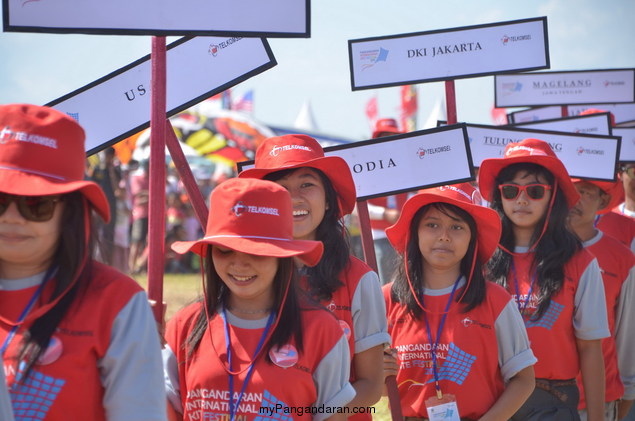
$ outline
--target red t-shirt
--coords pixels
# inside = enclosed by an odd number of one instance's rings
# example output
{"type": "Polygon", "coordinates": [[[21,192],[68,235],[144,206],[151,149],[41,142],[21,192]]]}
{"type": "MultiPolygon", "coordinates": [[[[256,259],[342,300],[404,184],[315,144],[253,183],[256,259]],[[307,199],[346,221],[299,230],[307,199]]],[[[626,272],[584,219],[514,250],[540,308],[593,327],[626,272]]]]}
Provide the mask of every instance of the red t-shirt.
{"type": "Polygon", "coordinates": [[[632,249],[635,238],[635,220],[614,210],[602,215],[598,215],[599,218],[595,228],[616,239],[630,249],[632,249]]]}

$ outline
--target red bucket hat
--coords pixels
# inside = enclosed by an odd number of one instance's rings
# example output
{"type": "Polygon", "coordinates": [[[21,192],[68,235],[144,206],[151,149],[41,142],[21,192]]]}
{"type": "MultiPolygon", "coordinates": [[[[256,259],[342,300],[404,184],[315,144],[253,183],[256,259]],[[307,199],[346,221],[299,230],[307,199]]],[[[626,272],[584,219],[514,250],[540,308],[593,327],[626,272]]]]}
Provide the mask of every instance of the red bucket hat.
{"type": "Polygon", "coordinates": [[[323,252],[323,245],[320,241],[298,240],[293,239],[293,218],[290,194],[281,186],[276,183],[264,180],[231,178],[217,186],[211,193],[209,216],[204,238],[196,241],[182,242],[176,241],[170,247],[178,253],[183,254],[190,251],[203,256],[207,245],[218,245],[249,254],[282,258],[298,256],[307,266],[315,266],[319,261],[323,252]]]}
{"type": "Polygon", "coordinates": [[[619,181],[615,182],[602,181],[586,179],[572,178],[571,180],[573,184],[580,182],[587,182],[596,186],[602,191],[610,196],[610,200],[607,206],[596,213],[598,214],[605,214],[611,212],[613,208],[614,208],[624,201],[624,191],[622,182],[619,181]]]}
{"type": "Polygon", "coordinates": [[[52,108],[27,104],[10,104],[0,106],[0,191],[16,195],[37,196],[63,194],[79,191],[87,198],[104,220],[109,221],[110,213],[108,202],[102,189],[95,182],[84,180],[86,158],[84,144],[85,132],[77,122],[66,114],[52,108]]]}
{"type": "Polygon", "coordinates": [[[393,118],[385,118],[383,119],[379,119],[376,123],[375,128],[372,134],[372,138],[377,138],[383,136],[383,133],[386,133],[390,135],[395,134],[401,134],[402,132],[398,127],[397,121],[393,118]]]}
{"type": "Polygon", "coordinates": [[[495,180],[502,169],[513,164],[520,163],[533,163],[542,166],[552,173],[558,183],[558,187],[561,188],[565,196],[569,207],[573,207],[578,201],[580,197],[571,180],[567,171],[562,162],[556,155],[547,142],[537,139],[527,138],[518,143],[511,143],[506,146],[503,158],[492,158],[483,160],[480,167],[478,175],[478,182],[479,190],[490,203],[493,199],[495,180]]]}
{"type": "Polygon", "coordinates": [[[239,174],[239,178],[255,178],[262,179],[269,174],[282,170],[307,167],[321,170],[330,180],[337,194],[340,211],[340,217],[351,213],[355,205],[356,199],[356,193],[355,184],[349,167],[345,160],[336,156],[324,156],[324,152],[320,144],[310,136],[298,134],[293,134],[276,137],[266,138],[256,151],[255,167],[243,171],[239,174]]]}
{"type": "Polygon", "coordinates": [[[421,190],[404,204],[398,221],[386,230],[386,235],[393,246],[399,253],[403,253],[406,247],[413,217],[420,208],[432,203],[447,203],[458,207],[464,210],[474,218],[477,228],[478,256],[482,262],[487,262],[498,246],[502,229],[500,218],[496,211],[480,205],[481,199],[479,192],[466,182],[459,184],[421,190]]]}

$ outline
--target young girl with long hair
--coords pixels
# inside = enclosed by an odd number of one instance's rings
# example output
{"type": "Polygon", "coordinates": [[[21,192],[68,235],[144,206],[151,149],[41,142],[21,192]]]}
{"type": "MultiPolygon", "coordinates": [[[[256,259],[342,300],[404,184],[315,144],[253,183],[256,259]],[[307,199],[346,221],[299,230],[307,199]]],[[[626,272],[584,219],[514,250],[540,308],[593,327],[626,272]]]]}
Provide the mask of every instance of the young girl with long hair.
{"type": "Polygon", "coordinates": [[[312,267],[319,261],[324,247],[319,241],[294,240],[291,201],[287,191],[275,183],[262,180],[233,178],[222,183],[212,191],[208,223],[204,237],[196,241],[173,243],[172,248],[179,253],[194,252],[204,259],[204,295],[201,300],[180,310],[167,324],[164,354],[164,369],[169,402],[168,409],[172,419],[197,420],[215,419],[242,420],[271,419],[346,419],[342,409],[354,396],[354,391],[348,381],[349,359],[346,339],[335,318],[326,310],[298,292],[295,258],[312,267]]]}
{"type": "MultiPolygon", "coordinates": [[[[383,344],[390,340],[386,330],[385,309],[377,274],[367,265],[351,255],[347,231],[343,224],[342,218],[353,211],[356,199],[355,185],[348,164],[342,158],[335,156],[324,156],[324,151],[315,139],[304,135],[288,135],[266,139],[256,150],[255,167],[241,172],[238,177],[272,180],[286,188],[290,192],[293,209],[293,235],[295,239],[316,240],[324,243],[325,255],[315,267],[304,267],[301,285],[313,298],[319,301],[337,317],[349,341],[351,364],[351,383],[356,391],[356,398],[349,403],[349,407],[371,406],[380,399],[383,381],[383,344]]],[[[357,419],[370,419],[370,414],[359,414],[350,418],[357,419]]]]}
{"type": "Polygon", "coordinates": [[[166,415],[159,336],[145,293],[134,280],[92,259],[94,238],[92,226],[94,212],[107,221],[109,217],[108,203],[102,189],[93,182],[84,180],[85,158],[84,131],[74,119],[54,109],[26,104],[0,106],[0,244],[0,348],[16,420],[53,420],[70,419],[115,420],[131,419],[164,420],[166,415]]]}
{"type": "Polygon", "coordinates": [[[538,360],[536,367],[536,390],[512,419],[523,420],[579,420],[577,409],[579,397],[575,377],[581,371],[587,403],[588,421],[603,420],[604,381],[604,366],[600,341],[609,335],[603,285],[597,260],[583,248],[579,240],[567,228],[568,210],[577,203],[580,196],[573,185],[565,168],[548,143],[537,139],[526,139],[521,142],[507,145],[503,158],[484,159],[480,167],[478,183],[481,192],[502,219],[502,232],[499,247],[488,264],[488,278],[505,287],[512,294],[525,321],[532,349],[538,360]]]}
{"type": "Polygon", "coordinates": [[[398,222],[386,230],[387,236],[402,258],[393,282],[383,287],[392,345],[397,351],[397,370],[386,374],[396,374],[403,412],[407,420],[436,419],[439,413],[452,414],[447,420],[508,420],[531,393],[534,386],[533,366],[535,362],[521,318],[510,295],[501,287],[485,281],[481,267],[495,250],[500,232],[500,222],[494,211],[473,203],[478,193],[467,183],[421,191],[406,202],[398,222]]]}

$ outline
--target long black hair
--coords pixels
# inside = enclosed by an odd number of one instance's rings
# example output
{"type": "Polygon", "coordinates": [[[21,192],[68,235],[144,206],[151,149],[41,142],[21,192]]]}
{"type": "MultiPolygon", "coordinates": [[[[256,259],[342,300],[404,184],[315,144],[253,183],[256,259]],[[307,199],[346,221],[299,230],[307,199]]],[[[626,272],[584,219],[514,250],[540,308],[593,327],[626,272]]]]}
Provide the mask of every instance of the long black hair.
{"type": "MultiPolygon", "coordinates": [[[[561,188],[557,188],[551,212],[548,219],[546,211],[537,225],[530,242],[535,251],[531,272],[535,270],[538,289],[538,307],[531,319],[539,320],[549,307],[552,296],[560,291],[564,283],[564,266],[582,247],[578,238],[567,229],[566,221],[569,211],[566,198],[561,188]],[[546,222],[546,228],[541,238],[541,232],[546,222]]],[[[531,163],[517,163],[504,168],[498,175],[495,181],[494,191],[491,207],[499,213],[502,221],[502,233],[500,245],[507,250],[513,250],[516,242],[513,230],[513,223],[504,213],[501,196],[498,186],[514,179],[519,172],[525,172],[536,177],[543,177],[553,189],[555,179],[552,173],[540,165],[531,163]]],[[[487,264],[487,278],[507,288],[509,274],[513,256],[499,247],[487,264]]]]}
{"type": "MultiPolygon", "coordinates": [[[[274,278],[274,298],[273,309],[279,309],[282,305],[279,316],[279,321],[265,347],[266,355],[274,347],[280,347],[286,344],[293,338],[299,353],[303,352],[303,341],[301,325],[301,300],[296,286],[298,282],[298,273],[292,258],[280,258],[278,262],[278,268],[274,278]],[[289,289],[283,307],[282,303],[287,285],[289,289]]],[[[190,358],[198,347],[208,327],[208,321],[217,315],[217,308],[228,305],[230,290],[221,279],[214,266],[212,256],[212,246],[206,248],[204,263],[205,277],[205,295],[200,299],[206,301],[197,317],[186,341],[187,354],[190,358]]]]}
{"type": "MultiPolygon", "coordinates": [[[[340,212],[337,193],[328,177],[319,169],[307,167],[316,172],[324,185],[327,209],[321,222],[317,227],[315,240],[320,241],[324,244],[324,253],[321,260],[316,266],[304,268],[308,279],[308,293],[318,301],[330,300],[334,292],[345,284],[338,278],[349,263],[350,255],[350,246],[348,232],[339,216],[340,212]]],[[[299,169],[295,168],[275,172],[268,175],[265,179],[276,182],[299,169]]]]}
{"type": "Polygon", "coordinates": [[[64,317],[72,308],[72,304],[79,299],[81,294],[90,282],[93,268],[91,257],[95,248],[93,215],[89,204],[78,191],[61,196],[64,207],[60,223],[61,224],[60,235],[52,261],[52,265],[56,266],[54,290],[47,302],[51,302],[67,291],[57,303],[48,311],[35,320],[24,335],[16,364],[25,363],[21,373],[15,378],[21,382],[25,381],[33,366],[48,347],[51,337],[64,317]],[[90,233],[86,244],[86,222],[90,233]]]}
{"type": "MultiPolygon", "coordinates": [[[[423,270],[423,257],[419,248],[418,228],[421,220],[430,209],[435,209],[455,220],[461,220],[468,224],[471,234],[469,245],[466,253],[460,263],[460,272],[469,282],[470,272],[472,277],[462,299],[463,306],[461,312],[467,312],[481,304],[484,300],[486,295],[486,287],[482,267],[483,263],[475,253],[477,253],[477,226],[471,215],[463,209],[451,204],[436,202],[422,207],[414,215],[409,228],[409,238],[406,248],[406,253],[401,257],[391,289],[391,296],[394,302],[398,302],[407,307],[408,311],[412,318],[416,319],[421,317],[423,312],[411,290],[408,281],[409,277],[415,292],[420,297],[423,292],[424,281],[423,270]]],[[[455,299],[457,303],[462,294],[457,294],[455,299]]]]}

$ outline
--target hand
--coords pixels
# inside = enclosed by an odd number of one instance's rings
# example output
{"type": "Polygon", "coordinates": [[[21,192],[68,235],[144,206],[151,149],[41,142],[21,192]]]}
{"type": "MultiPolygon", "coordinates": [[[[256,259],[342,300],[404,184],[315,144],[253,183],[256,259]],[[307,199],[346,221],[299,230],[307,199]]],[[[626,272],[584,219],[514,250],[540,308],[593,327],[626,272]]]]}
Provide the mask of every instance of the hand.
{"type": "Polygon", "coordinates": [[[384,362],[384,379],[389,376],[393,375],[396,376],[398,372],[399,367],[397,361],[397,349],[395,348],[386,347],[384,350],[383,360],[384,362]]]}

